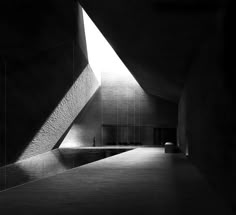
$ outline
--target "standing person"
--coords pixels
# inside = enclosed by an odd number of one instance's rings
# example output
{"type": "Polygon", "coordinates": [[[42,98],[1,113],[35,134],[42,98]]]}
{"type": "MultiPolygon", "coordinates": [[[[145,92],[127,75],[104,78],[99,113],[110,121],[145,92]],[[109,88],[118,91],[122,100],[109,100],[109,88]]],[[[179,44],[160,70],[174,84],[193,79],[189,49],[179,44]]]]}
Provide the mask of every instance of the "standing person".
{"type": "Polygon", "coordinates": [[[96,143],[96,137],[94,135],[93,142],[93,147],[95,147],[96,143]]]}

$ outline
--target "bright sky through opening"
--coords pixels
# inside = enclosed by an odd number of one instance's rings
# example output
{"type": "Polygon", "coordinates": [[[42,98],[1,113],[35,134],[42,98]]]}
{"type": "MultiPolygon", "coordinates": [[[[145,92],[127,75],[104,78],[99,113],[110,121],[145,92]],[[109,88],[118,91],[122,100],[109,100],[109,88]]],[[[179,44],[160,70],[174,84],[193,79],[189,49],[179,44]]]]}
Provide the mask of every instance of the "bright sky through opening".
{"type": "Polygon", "coordinates": [[[83,15],[85,31],[86,41],[87,45],[88,57],[89,63],[94,73],[101,85],[101,74],[105,74],[112,73],[113,80],[129,82],[129,84],[133,84],[137,85],[137,82],[123,63],[110,45],[92,21],[84,10],[83,11],[83,15]]]}

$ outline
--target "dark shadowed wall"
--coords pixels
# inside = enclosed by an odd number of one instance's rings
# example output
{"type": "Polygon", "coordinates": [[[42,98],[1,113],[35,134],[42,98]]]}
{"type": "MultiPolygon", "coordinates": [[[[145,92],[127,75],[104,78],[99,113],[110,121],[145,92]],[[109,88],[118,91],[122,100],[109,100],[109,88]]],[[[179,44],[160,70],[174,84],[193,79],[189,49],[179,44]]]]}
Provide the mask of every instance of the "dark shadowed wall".
{"type": "Polygon", "coordinates": [[[231,205],[235,205],[235,198],[233,174],[235,174],[235,168],[233,161],[236,154],[233,138],[232,128],[233,124],[233,108],[232,104],[233,100],[232,94],[228,80],[229,78],[227,69],[223,64],[223,58],[222,39],[213,39],[208,41],[202,47],[193,64],[181,98],[179,104],[179,112],[178,135],[179,143],[182,150],[188,154],[191,160],[202,172],[208,180],[231,205]]]}
{"type": "Polygon", "coordinates": [[[1,147],[0,166],[8,163],[44,152],[53,148],[57,141],[67,128],[98,87],[98,83],[90,67],[87,67],[87,53],[80,6],[72,0],[67,1],[63,0],[56,1],[54,0],[35,2],[27,0],[21,1],[12,1],[5,3],[0,2],[0,26],[1,30],[0,39],[1,71],[1,80],[6,80],[4,86],[4,93],[1,92],[1,102],[5,99],[5,105],[1,105],[1,117],[6,117],[1,122],[1,147]],[[71,102],[76,96],[80,98],[71,102]],[[83,86],[78,83],[85,83],[83,86]],[[67,119],[61,121],[60,118],[67,119]],[[62,100],[65,95],[66,99],[62,100]],[[66,94],[69,90],[70,94],[66,94]]]}

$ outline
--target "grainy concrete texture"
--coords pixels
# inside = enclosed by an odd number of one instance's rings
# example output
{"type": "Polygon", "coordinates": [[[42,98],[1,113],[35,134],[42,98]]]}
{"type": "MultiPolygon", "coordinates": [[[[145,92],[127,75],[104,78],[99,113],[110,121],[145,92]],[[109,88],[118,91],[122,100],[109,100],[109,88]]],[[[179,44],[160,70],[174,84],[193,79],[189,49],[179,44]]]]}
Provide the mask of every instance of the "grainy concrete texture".
{"type": "Polygon", "coordinates": [[[119,0],[114,1],[102,0],[96,3],[92,0],[80,0],[81,5],[93,19],[98,27],[112,45],[120,57],[145,91],[157,96],[179,103],[178,126],[179,143],[185,152],[185,144],[191,160],[200,170],[208,180],[231,205],[236,213],[236,150],[234,125],[235,117],[233,104],[235,88],[235,61],[233,43],[235,36],[235,32],[232,27],[235,14],[232,1],[223,0],[215,1],[210,0],[200,1],[191,0],[185,1],[159,1],[147,0],[141,4],[137,4],[133,1],[119,0]]]}
{"type": "MultiPolygon", "coordinates": [[[[233,42],[235,41],[234,20],[235,13],[232,1],[222,0],[217,1],[211,0],[200,1],[192,0],[165,1],[161,0],[145,0],[141,4],[136,1],[118,0],[79,0],[81,4],[134,76],[145,92],[179,104],[178,123],[179,144],[183,150],[188,149],[189,153],[189,158],[224,199],[236,210],[235,198],[236,194],[236,155],[235,133],[233,129],[234,118],[233,92],[235,92],[235,60],[233,42]]],[[[51,0],[43,1],[19,0],[0,1],[0,80],[1,84],[0,97],[0,119],[0,165],[16,161],[59,103],[73,83],[88,64],[82,17],[79,8],[78,2],[73,0],[51,0]]],[[[186,205],[189,214],[198,212],[202,215],[203,207],[212,197],[205,199],[205,189],[193,202],[206,201],[200,204],[201,212],[193,206],[190,212],[192,195],[182,196],[185,202],[189,202],[190,206],[186,205]]],[[[179,192],[172,190],[171,199],[178,194],[187,193],[186,189],[194,189],[196,183],[189,183],[183,179],[186,185],[179,185],[183,191],[179,192]]],[[[85,137],[91,145],[97,123],[99,119],[89,129],[85,128],[85,137]]],[[[118,110],[131,110],[132,106],[124,101],[118,110]]],[[[65,196],[53,196],[58,199],[70,197],[69,189],[65,189],[65,196]]],[[[15,193],[11,201],[20,200],[20,194],[15,193]]],[[[169,192],[167,184],[162,193],[165,199],[165,194],[169,192]]],[[[89,123],[98,112],[93,112],[96,114],[84,120],[89,123]]],[[[116,109],[113,104],[106,110],[111,112],[116,109]]],[[[46,198],[42,202],[54,197],[46,197],[39,189],[39,194],[46,198]]],[[[118,117],[119,121],[126,121],[121,113],[118,117]]],[[[23,209],[27,208],[27,202],[21,202],[23,209]]],[[[181,162],[177,159],[173,165],[177,167],[181,162]]],[[[143,199],[137,195],[134,197],[145,202],[147,198],[143,199]]],[[[105,212],[108,213],[110,205],[106,204],[105,212]]],[[[131,114],[128,120],[138,119],[131,114]]],[[[111,114],[107,114],[106,119],[113,119],[111,114]]],[[[87,198],[84,190],[82,202],[87,198]]],[[[138,188],[130,186],[127,190],[138,188]]],[[[128,174],[124,168],[121,172],[128,174]]],[[[78,202],[68,204],[75,206],[78,202]]],[[[60,182],[70,184],[70,181],[60,182]]],[[[139,202],[138,209],[143,204],[139,202]]],[[[168,210],[175,209],[168,206],[168,210]]],[[[69,180],[66,176],[63,180],[69,180]]],[[[219,205],[216,200],[215,206],[219,205]]],[[[189,178],[192,174],[185,176],[189,178]]]]}
{"type": "MultiPolygon", "coordinates": [[[[0,24],[1,28],[0,43],[0,72],[1,86],[0,99],[1,107],[0,111],[1,115],[0,128],[0,166],[17,161],[20,157],[23,158],[41,153],[53,147],[53,143],[60,137],[59,132],[63,132],[77,110],[72,110],[73,107],[81,109],[80,105],[75,103],[80,100],[82,101],[81,106],[85,102],[84,98],[77,98],[73,93],[78,92],[79,88],[74,86],[72,95],[67,95],[67,99],[71,98],[75,100],[74,103],[69,102],[64,106],[60,102],[83,71],[87,71],[82,75],[88,83],[88,87],[91,87],[93,78],[86,68],[88,63],[86,45],[83,22],[81,14],[81,8],[77,2],[64,0],[56,1],[52,0],[39,2],[34,2],[25,0],[20,2],[15,1],[11,2],[6,1],[0,3],[0,24]],[[55,133],[55,129],[59,119],[54,119],[61,114],[60,118],[65,120],[65,125],[61,125],[55,133]],[[36,140],[34,139],[35,146],[31,146],[24,154],[24,152],[36,134],[36,140]],[[37,133],[47,120],[46,128],[42,128],[41,132],[37,135],[37,133]],[[58,112],[52,115],[55,108],[58,112]],[[39,146],[38,142],[42,140],[43,143],[39,146]],[[53,119],[49,119],[49,115],[54,116],[53,119]],[[45,141],[48,141],[49,145],[45,146],[45,141]],[[61,106],[57,109],[59,102],[61,106]],[[67,116],[65,112],[71,113],[67,116]]],[[[86,95],[84,90],[89,88],[84,88],[79,97],[83,95],[87,99],[93,88],[86,95]]],[[[86,82],[80,86],[85,86],[86,82]]],[[[81,77],[78,81],[82,82],[81,77]]],[[[98,85],[94,82],[95,87],[98,85]]]]}
{"type": "Polygon", "coordinates": [[[231,215],[230,210],[225,206],[223,202],[211,189],[205,180],[196,168],[191,165],[182,154],[164,154],[163,149],[157,148],[139,148],[121,154],[79,167],[58,175],[4,191],[0,193],[0,210],[2,215],[11,215],[20,212],[25,215],[32,214],[68,215],[75,214],[154,214],[166,215],[172,214],[181,215],[198,214],[207,215],[211,214],[218,215],[231,215]]]}
{"type": "Polygon", "coordinates": [[[92,70],[89,65],[83,70],[83,71],[73,85],[53,112],[44,124],[37,133],[26,149],[21,156],[20,159],[23,159],[51,150],[68,128],[83,108],[99,87],[99,84],[92,70]]]}
{"type": "MultiPolygon", "coordinates": [[[[100,52],[98,57],[102,66],[101,73],[101,86],[91,102],[86,108],[82,114],[77,117],[67,135],[62,143],[62,147],[68,147],[91,146],[93,143],[93,137],[96,137],[96,145],[105,145],[109,142],[114,144],[135,142],[139,142],[146,145],[153,145],[154,128],[176,128],[177,124],[177,110],[178,106],[174,103],[161,98],[150,95],[142,89],[130,72],[120,61],[119,57],[114,52],[108,53],[104,53],[100,52]],[[107,62],[107,54],[110,54],[109,59],[112,62],[107,62]]],[[[98,43],[100,42],[98,37],[98,43]]]]}

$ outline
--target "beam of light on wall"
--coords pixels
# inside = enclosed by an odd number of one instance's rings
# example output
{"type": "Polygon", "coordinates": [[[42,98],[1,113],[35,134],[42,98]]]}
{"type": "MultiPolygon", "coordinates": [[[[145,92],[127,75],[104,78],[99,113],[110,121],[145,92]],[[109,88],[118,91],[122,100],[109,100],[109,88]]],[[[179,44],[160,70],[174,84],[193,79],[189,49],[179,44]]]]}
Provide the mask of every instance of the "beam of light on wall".
{"type": "Polygon", "coordinates": [[[89,17],[86,12],[82,9],[83,13],[84,25],[86,42],[88,54],[88,57],[89,63],[94,73],[100,84],[101,84],[101,69],[99,66],[100,56],[102,56],[98,53],[101,52],[102,45],[96,41],[96,36],[101,34],[89,17]]]}
{"type": "Polygon", "coordinates": [[[102,76],[110,74],[112,76],[109,78],[110,84],[114,81],[125,81],[126,83],[138,85],[140,87],[130,72],[123,63],[118,56],[111,46],[107,41],[102,34],[95,25],[83,9],[83,15],[85,31],[87,47],[88,55],[88,59],[91,67],[99,81],[101,82],[102,76]]]}
{"type": "MultiPolygon", "coordinates": [[[[130,118],[128,122],[129,115],[139,114],[140,103],[138,95],[143,94],[143,90],[126,67],[113,49],[84,10],[82,8],[83,15],[85,34],[87,48],[88,60],[93,72],[100,83],[101,87],[101,97],[99,97],[101,106],[101,120],[99,123],[99,130],[105,115],[112,115],[114,120],[115,120],[121,116],[126,119],[123,123],[132,124],[138,124],[140,117],[133,117],[132,123],[130,118]],[[122,103],[124,107],[118,110],[119,103],[122,103]],[[112,105],[109,108],[105,107],[107,104],[105,101],[112,105]]],[[[87,146],[92,146],[94,133],[94,129],[95,128],[83,121],[79,121],[74,123],[59,148],[77,148],[87,146]]],[[[103,130],[101,136],[101,140],[103,137],[103,130]]],[[[90,123],[94,123],[93,118],[90,123]]],[[[116,121],[117,124],[121,122],[116,121]]]]}
{"type": "Polygon", "coordinates": [[[63,141],[59,148],[77,148],[83,146],[81,143],[81,139],[79,134],[81,133],[81,129],[79,125],[74,124],[71,128],[70,130],[63,141]]]}
{"type": "Polygon", "coordinates": [[[94,94],[99,87],[99,84],[93,72],[89,65],[87,66],[80,75],[75,81],[74,83],[48,118],[36,134],[33,139],[25,149],[19,158],[19,161],[33,156],[39,154],[49,151],[53,148],[77,116],[94,94]]]}

